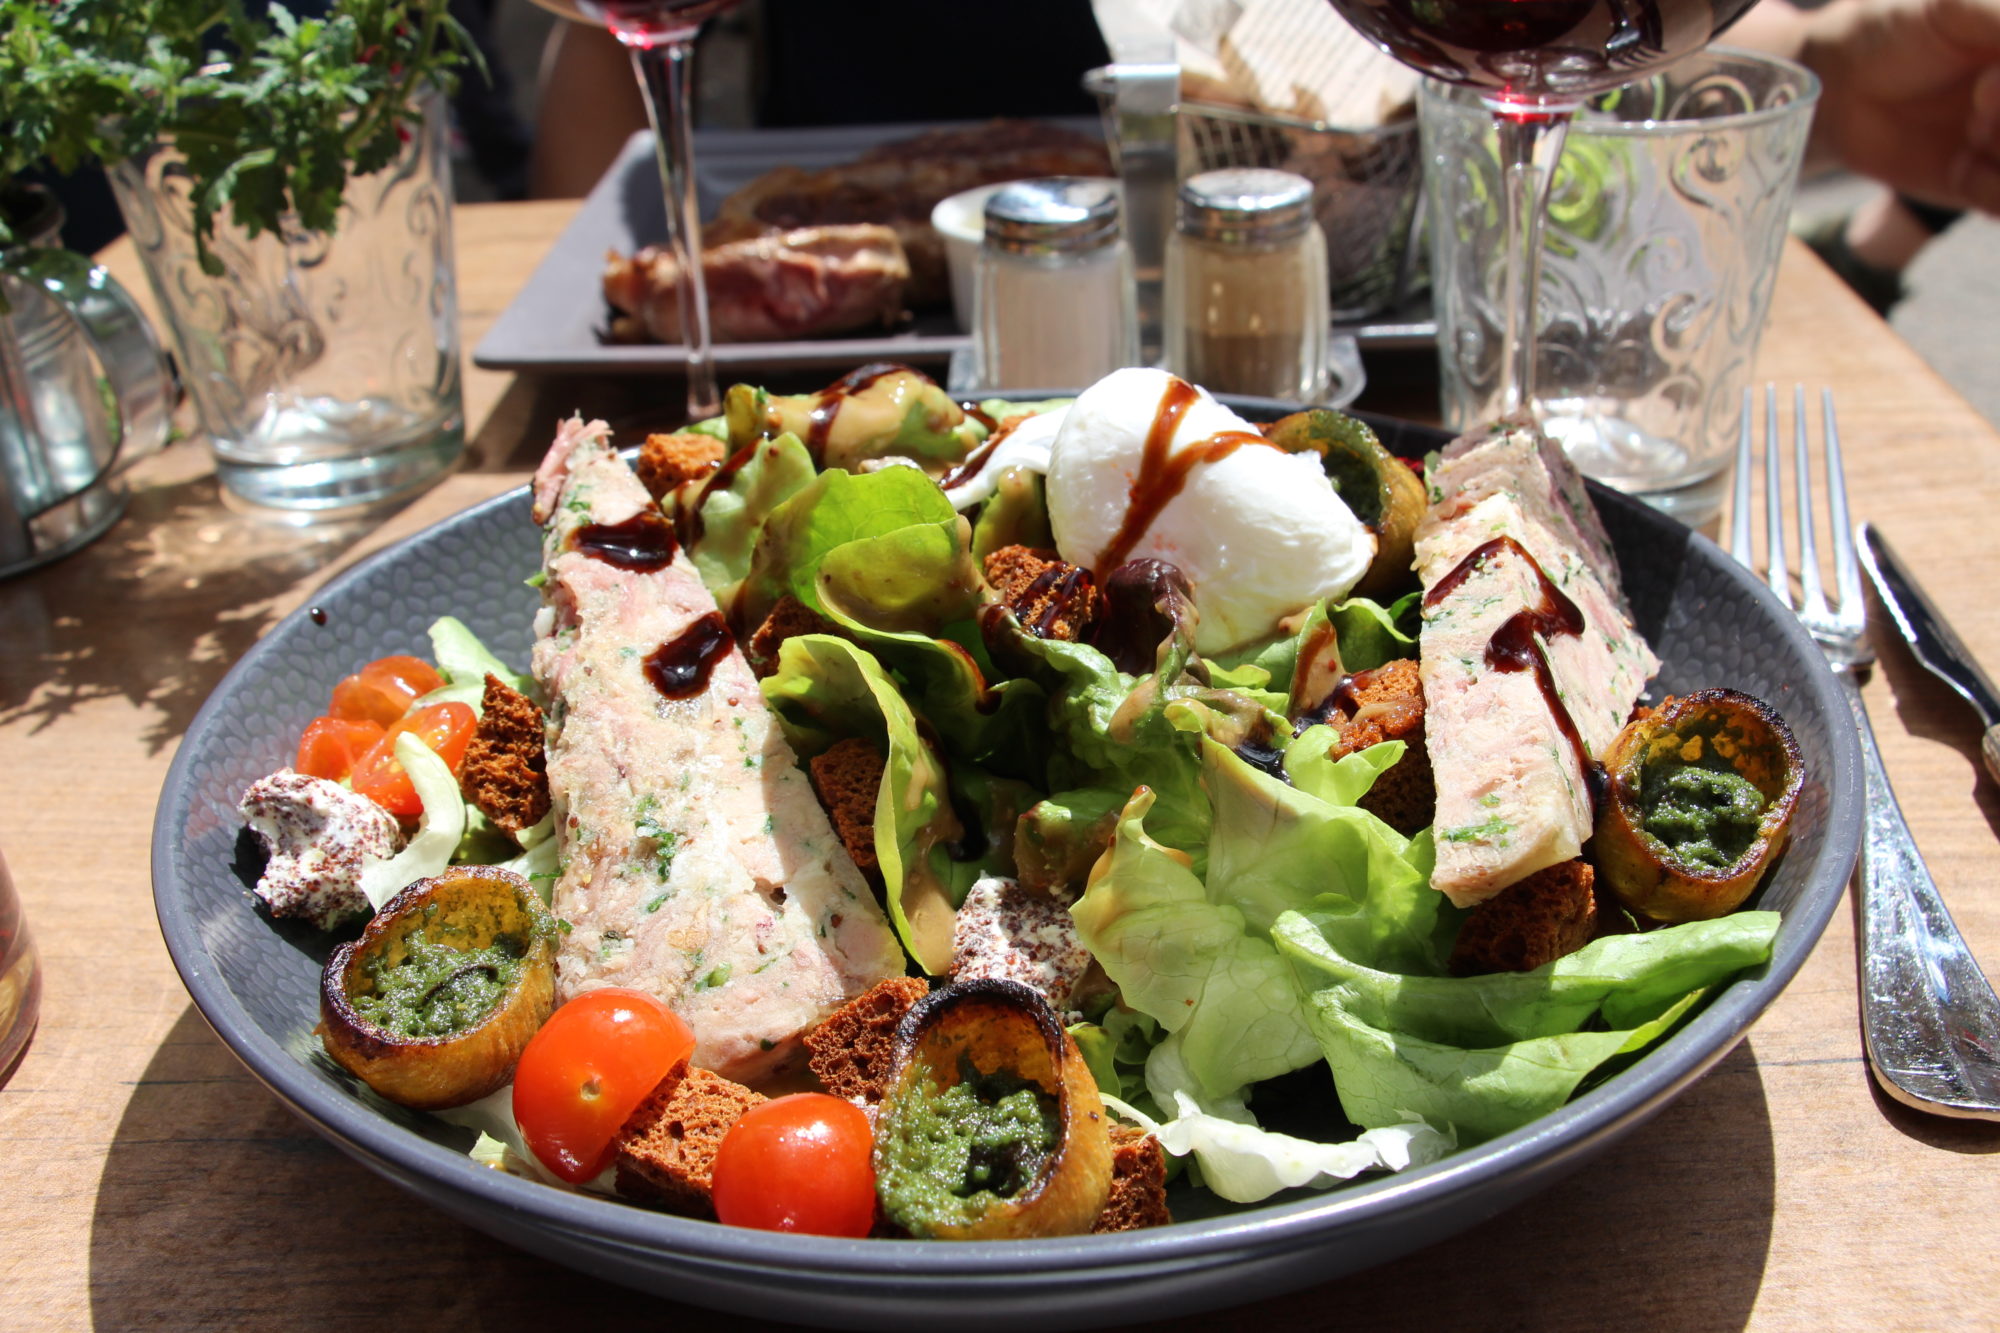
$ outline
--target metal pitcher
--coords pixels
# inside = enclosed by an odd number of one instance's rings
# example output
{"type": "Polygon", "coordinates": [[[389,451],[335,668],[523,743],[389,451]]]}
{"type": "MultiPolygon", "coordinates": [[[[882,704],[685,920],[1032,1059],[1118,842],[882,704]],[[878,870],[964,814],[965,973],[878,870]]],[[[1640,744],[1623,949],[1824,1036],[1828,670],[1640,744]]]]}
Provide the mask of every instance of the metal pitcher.
{"type": "Polygon", "coordinates": [[[0,578],[66,555],[100,535],[121,513],[127,499],[120,467],[166,442],[173,396],[171,372],[146,317],[107,272],[86,258],[57,248],[61,210],[45,196],[29,196],[39,211],[14,230],[23,242],[0,253],[0,489],[0,578]]]}

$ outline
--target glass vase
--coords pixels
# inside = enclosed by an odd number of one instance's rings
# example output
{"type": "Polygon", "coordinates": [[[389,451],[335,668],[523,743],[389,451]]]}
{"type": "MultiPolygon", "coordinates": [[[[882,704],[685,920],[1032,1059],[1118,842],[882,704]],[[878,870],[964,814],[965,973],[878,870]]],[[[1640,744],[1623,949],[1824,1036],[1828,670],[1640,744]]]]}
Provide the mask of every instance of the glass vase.
{"type": "Polygon", "coordinates": [[[184,159],[167,143],[112,169],[112,183],[178,355],[182,379],[213,449],[224,490],[249,505],[309,517],[387,502],[427,486],[452,465],[464,446],[460,358],[444,98],[432,93],[397,160],[379,172],[350,179],[332,233],[306,231],[292,222],[252,238],[226,218],[219,219],[211,248],[226,270],[218,277],[202,271],[194,242],[189,177],[184,159]]]}

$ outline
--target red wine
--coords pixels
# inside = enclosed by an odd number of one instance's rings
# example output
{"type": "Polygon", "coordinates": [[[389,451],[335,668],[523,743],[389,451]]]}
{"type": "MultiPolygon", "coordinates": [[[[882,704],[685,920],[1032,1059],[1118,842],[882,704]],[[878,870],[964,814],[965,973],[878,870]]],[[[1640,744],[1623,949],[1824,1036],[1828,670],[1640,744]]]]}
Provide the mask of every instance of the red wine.
{"type": "Polygon", "coordinates": [[[1334,8],[1363,34],[1404,63],[1446,82],[1477,88],[1498,101],[1524,103],[1570,103],[1645,76],[1703,47],[1739,17],[1755,0],[1330,0],[1334,8]]]}
{"type": "Polygon", "coordinates": [[[648,43],[675,37],[690,38],[703,21],[732,7],[738,0],[534,0],[539,6],[567,18],[607,28],[628,42],[648,43]]]}

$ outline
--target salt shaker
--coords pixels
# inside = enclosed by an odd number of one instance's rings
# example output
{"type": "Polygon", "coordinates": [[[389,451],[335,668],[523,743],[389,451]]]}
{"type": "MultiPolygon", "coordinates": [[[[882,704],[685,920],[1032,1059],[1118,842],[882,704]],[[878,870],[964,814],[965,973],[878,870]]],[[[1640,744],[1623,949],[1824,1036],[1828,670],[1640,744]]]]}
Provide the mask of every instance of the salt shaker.
{"type": "Polygon", "coordinates": [[[1182,184],[1178,197],[1177,226],[1167,248],[1165,311],[1167,367],[1176,374],[1213,391],[1313,402],[1326,391],[1330,311],[1325,238],[1312,213],[1313,186],[1303,177],[1279,170],[1234,168],[1199,173],[1182,184]]]}
{"type": "Polygon", "coordinates": [[[1118,183],[1105,178],[1057,177],[1011,183],[990,197],[984,207],[985,235],[977,260],[974,333],[976,378],[984,389],[1081,386],[1138,360],[1132,262],[1120,232],[1118,183]]]}

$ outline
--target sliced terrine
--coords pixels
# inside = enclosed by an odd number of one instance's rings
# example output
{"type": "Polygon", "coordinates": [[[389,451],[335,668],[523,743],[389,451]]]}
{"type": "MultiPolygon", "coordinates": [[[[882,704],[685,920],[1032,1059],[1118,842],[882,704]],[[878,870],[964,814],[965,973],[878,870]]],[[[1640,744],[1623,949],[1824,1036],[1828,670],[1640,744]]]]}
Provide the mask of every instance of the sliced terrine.
{"type": "Polygon", "coordinates": [[[740,1081],[765,1077],[793,1060],[799,1037],[842,1003],[904,969],[902,953],[866,883],[837,839],[712,598],[642,485],[609,443],[607,426],[573,419],[563,426],[534,479],[534,514],[545,530],[543,595],[532,667],[549,695],[548,774],[562,847],[552,906],[566,928],[557,959],[560,999],[606,984],[632,987],[655,994],[689,1022],[698,1040],[694,1063],[740,1081]]]}
{"type": "Polygon", "coordinates": [[[1590,763],[1623,725],[1658,664],[1627,612],[1608,540],[1572,465],[1557,445],[1522,423],[1505,423],[1455,440],[1428,473],[1433,503],[1417,530],[1417,569],[1425,591],[1420,641],[1427,742],[1437,788],[1435,885],[1461,907],[1482,901],[1535,871],[1577,857],[1593,826],[1590,763]]]}

